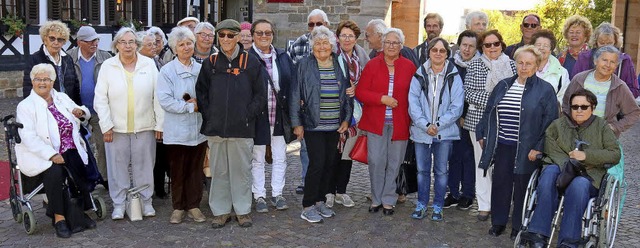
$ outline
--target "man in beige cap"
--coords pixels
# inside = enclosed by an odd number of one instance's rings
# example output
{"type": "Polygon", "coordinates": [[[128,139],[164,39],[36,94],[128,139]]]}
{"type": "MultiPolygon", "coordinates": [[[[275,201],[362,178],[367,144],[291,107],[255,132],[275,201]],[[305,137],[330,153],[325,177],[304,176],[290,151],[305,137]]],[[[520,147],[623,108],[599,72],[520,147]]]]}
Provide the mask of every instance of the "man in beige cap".
{"type": "Polygon", "coordinates": [[[77,46],[67,51],[73,61],[77,77],[80,84],[80,96],[82,105],[85,105],[92,113],[89,123],[91,127],[92,134],[90,140],[91,143],[95,144],[97,157],[96,156],[98,170],[103,179],[101,183],[107,190],[108,188],[105,151],[105,147],[103,139],[103,135],[99,125],[99,120],[98,116],[93,108],[94,96],[94,91],[98,74],[102,64],[105,60],[112,57],[107,51],[98,49],[99,37],[94,28],[90,26],[81,26],[77,33],[77,46]]]}
{"type": "Polygon", "coordinates": [[[212,179],[209,198],[209,204],[214,216],[212,224],[212,228],[222,228],[229,219],[231,211],[235,211],[239,226],[248,227],[253,224],[250,216],[252,201],[252,166],[251,162],[256,120],[262,109],[266,108],[266,91],[265,86],[268,75],[258,58],[243,50],[239,42],[240,24],[234,20],[228,19],[218,23],[217,30],[220,52],[205,59],[196,83],[197,106],[202,115],[203,121],[200,132],[206,136],[210,150],[210,167],[212,179]]]}

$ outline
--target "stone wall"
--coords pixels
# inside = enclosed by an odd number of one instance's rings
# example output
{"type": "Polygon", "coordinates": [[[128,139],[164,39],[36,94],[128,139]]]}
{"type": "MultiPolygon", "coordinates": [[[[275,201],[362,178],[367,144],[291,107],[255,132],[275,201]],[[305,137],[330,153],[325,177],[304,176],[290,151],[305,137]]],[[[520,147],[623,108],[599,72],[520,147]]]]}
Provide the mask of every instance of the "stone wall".
{"type": "MultiPolygon", "coordinates": [[[[391,7],[390,0],[305,0],[304,3],[269,3],[265,0],[254,0],[254,20],[264,18],[274,22],[276,35],[274,38],[274,46],[281,48],[286,48],[288,40],[294,40],[301,35],[308,32],[307,17],[310,11],[317,8],[324,10],[327,14],[330,22],[330,29],[335,32],[336,27],[340,21],[349,19],[354,20],[362,30],[370,20],[377,18],[385,19],[388,11],[391,7]]],[[[364,45],[364,29],[359,39],[359,44],[364,45]]]]}
{"type": "Polygon", "coordinates": [[[0,98],[7,98],[22,97],[23,71],[0,71],[0,98]]]}
{"type": "Polygon", "coordinates": [[[640,12],[636,10],[640,9],[640,0],[614,0],[612,7],[612,24],[620,28],[624,35],[624,40],[623,51],[631,56],[633,62],[635,63],[636,73],[640,73],[640,20],[640,12]],[[627,16],[625,17],[625,11],[627,16]]]}

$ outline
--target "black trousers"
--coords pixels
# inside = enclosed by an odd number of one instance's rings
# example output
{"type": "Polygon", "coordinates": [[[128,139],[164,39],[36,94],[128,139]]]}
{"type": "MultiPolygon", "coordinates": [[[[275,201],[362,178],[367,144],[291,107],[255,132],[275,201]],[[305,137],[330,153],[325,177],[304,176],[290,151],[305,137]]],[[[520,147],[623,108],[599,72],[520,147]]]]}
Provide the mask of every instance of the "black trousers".
{"type": "Polygon", "coordinates": [[[491,201],[492,225],[501,225],[505,226],[507,224],[511,206],[513,201],[512,228],[519,230],[521,227],[522,209],[526,192],[526,188],[531,174],[515,174],[514,171],[517,145],[509,145],[498,143],[495,151],[494,162],[491,201]]]}
{"type": "Polygon", "coordinates": [[[333,168],[335,165],[338,151],[337,146],[339,139],[339,134],[335,131],[305,131],[305,142],[309,158],[309,165],[305,179],[304,195],[302,203],[304,207],[309,207],[320,201],[325,202],[326,200],[325,194],[329,191],[329,178],[333,176],[333,168]]]}
{"type": "Polygon", "coordinates": [[[352,168],[353,160],[341,160],[342,153],[337,153],[336,157],[336,161],[333,168],[333,175],[329,179],[328,193],[335,194],[345,194],[346,192],[347,185],[349,182],[352,168]]]}
{"type": "Polygon", "coordinates": [[[171,170],[171,181],[172,205],[174,210],[188,210],[199,207],[202,198],[203,188],[202,181],[204,177],[202,167],[204,160],[208,142],[204,142],[196,146],[174,145],[166,145],[167,155],[171,170]]]}
{"type": "Polygon", "coordinates": [[[62,154],[65,164],[54,164],[42,173],[42,179],[44,186],[45,193],[49,201],[47,212],[50,215],[55,214],[64,215],[65,209],[65,204],[63,194],[63,186],[67,177],[67,172],[63,167],[64,165],[68,169],[74,179],[75,185],[71,184],[69,185],[73,187],[78,187],[84,201],[85,210],[92,208],[90,193],[85,180],[84,164],[76,149],[71,149],[62,154]]]}
{"type": "Polygon", "coordinates": [[[161,142],[156,142],[156,158],[153,173],[155,189],[156,196],[162,196],[166,195],[165,186],[165,175],[170,175],[170,169],[169,160],[167,156],[167,149],[165,145],[161,142]]]}

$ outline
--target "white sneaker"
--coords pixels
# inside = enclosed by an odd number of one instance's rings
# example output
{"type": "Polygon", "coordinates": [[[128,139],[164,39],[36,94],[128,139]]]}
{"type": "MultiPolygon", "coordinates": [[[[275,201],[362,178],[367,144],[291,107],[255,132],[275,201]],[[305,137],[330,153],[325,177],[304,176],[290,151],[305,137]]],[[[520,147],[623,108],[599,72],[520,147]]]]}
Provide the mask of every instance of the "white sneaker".
{"type": "Polygon", "coordinates": [[[143,208],[143,216],[146,217],[152,217],[156,216],[156,212],[152,205],[153,204],[145,204],[143,208]]]}
{"type": "Polygon", "coordinates": [[[345,194],[336,194],[335,198],[335,202],[339,204],[341,204],[346,207],[351,207],[355,206],[355,204],[353,200],[351,199],[349,195],[345,194]]]}
{"type": "Polygon", "coordinates": [[[326,194],[326,200],[325,205],[330,208],[332,208],[334,204],[335,195],[333,194],[326,194]]]}
{"type": "Polygon", "coordinates": [[[119,220],[124,219],[124,214],[125,210],[124,207],[114,207],[112,214],[112,220],[119,220]]]}

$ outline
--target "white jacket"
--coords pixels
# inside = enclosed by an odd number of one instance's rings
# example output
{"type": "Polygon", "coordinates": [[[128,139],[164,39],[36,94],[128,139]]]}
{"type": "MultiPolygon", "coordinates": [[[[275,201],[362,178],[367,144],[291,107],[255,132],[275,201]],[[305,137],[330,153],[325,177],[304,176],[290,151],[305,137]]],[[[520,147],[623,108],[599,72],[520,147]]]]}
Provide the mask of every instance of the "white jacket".
{"type": "MultiPolygon", "coordinates": [[[[23,174],[32,177],[37,175],[48,169],[53,164],[49,159],[59,152],[61,141],[58,124],[53,115],[48,109],[48,105],[46,101],[32,90],[29,96],[20,102],[17,107],[17,116],[16,121],[23,124],[23,128],[19,130],[19,134],[22,140],[21,144],[16,144],[15,149],[18,164],[23,174]]],[[[84,106],[78,106],[65,94],[52,90],[51,92],[54,104],[59,112],[69,119],[73,125],[73,130],[72,134],[74,143],[83,162],[88,165],[88,157],[86,149],[86,145],[79,132],[80,122],[72,113],[73,108],[81,108],[85,113],[85,119],[91,118],[90,111],[84,106]]]]}
{"type": "MultiPolygon", "coordinates": [[[[125,70],[120,61],[118,54],[110,59],[105,60],[99,73],[95,89],[94,108],[100,119],[99,123],[103,133],[113,129],[114,132],[123,133],[127,133],[127,119],[128,97],[127,84],[125,70]]],[[[153,60],[137,53],[137,62],[133,73],[134,101],[135,105],[134,110],[134,116],[135,116],[133,133],[152,130],[158,131],[162,131],[163,115],[163,111],[155,96],[155,92],[158,74],[158,71],[153,60]]]]}

